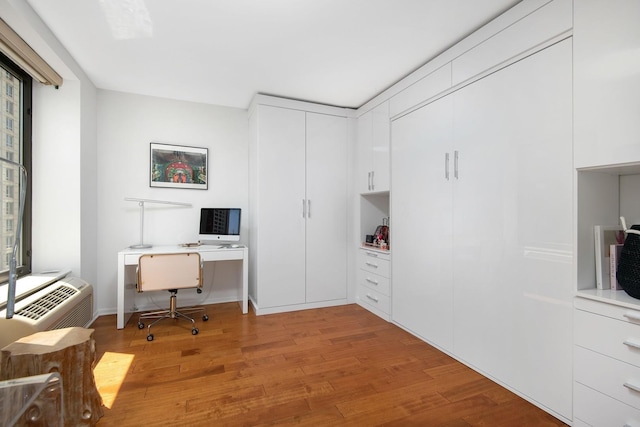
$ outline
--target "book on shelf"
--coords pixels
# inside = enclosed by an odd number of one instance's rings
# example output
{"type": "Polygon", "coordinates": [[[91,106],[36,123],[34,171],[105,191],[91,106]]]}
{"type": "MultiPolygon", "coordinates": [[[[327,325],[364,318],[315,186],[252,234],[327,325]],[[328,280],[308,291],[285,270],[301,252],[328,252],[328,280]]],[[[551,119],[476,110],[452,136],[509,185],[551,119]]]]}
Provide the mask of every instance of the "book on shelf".
{"type": "Polygon", "coordinates": [[[617,243],[615,244],[611,244],[609,252],[610,256],[610,288],[613,290],[622,290],[622,288],[619,284],[616,276],[617,268],[620,257],[621,252],[624,244],[617,243]]]}
{"type": "Polygon", "coordinates": [[[610,263],[610,249],[612,244],[624,244],[624,232],[620,225],[610,226],[596,225],[594,228],[595,256],[596,284],[596,289],[610,289],[610,276],[611,272],[610,263]]]}

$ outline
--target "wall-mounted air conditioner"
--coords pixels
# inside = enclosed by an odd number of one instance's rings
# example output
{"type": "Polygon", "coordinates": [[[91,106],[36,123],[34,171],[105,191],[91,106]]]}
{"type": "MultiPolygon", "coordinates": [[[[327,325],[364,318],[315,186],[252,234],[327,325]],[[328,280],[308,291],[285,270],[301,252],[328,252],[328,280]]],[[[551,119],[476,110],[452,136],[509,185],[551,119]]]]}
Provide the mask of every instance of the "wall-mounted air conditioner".
{"type": "Polygon", "coordinates": [[[20,338],[37,332],[75,326],[84,327],[88,326],[93,320],[93,287],[85,281],[76,277],[64,277],[21,299],[15,303],[15,313],[12,319],[6,319],[6,309],[0,310],[0,349],[20,338]]]}

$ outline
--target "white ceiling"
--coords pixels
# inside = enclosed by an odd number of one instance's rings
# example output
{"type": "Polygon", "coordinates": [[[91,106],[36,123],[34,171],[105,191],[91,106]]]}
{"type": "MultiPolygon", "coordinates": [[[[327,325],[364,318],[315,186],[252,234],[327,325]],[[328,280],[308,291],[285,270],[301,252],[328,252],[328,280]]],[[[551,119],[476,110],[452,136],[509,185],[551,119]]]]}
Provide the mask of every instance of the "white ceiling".
{"type": "Polygon", "coordinates": [[[82,0],[26,0],[67,49],[97,87],[103,89],[242,108],[247,108],[254,93],[262,93],[344,107],[359,107],[385,89],[518,2],[518,0],[82,0]]]}

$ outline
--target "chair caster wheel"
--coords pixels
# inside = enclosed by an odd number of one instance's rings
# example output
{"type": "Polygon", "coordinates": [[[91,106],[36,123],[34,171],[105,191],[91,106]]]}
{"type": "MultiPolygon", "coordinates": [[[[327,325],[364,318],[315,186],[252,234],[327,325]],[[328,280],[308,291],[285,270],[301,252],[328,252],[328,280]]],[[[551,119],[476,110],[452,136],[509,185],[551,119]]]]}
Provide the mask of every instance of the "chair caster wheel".
{"type": "Polygon", "coordinates": [[[209,319],[208,314],[207,316],[206,314],[202,316],[202,320],[204,321],[208,321],[209,319]]]}
{"type": "Polygon", "coordinates": [[[147,337],[147,341],[153,341],[154,337],[154,335],[153,334],[149,334],[147,337]]]}
{"type": "Polygon", "coordinates": [[[143,329],[145,325],[143,324],[145,323],[139,322],[138,324],[138,328],[141,329],[143,329]]]}
{"type": "Polygon", "coordinates": [[[199,331],[198,328],[193,328],[192,331],[192,335],[197,335],[199,331]]]}

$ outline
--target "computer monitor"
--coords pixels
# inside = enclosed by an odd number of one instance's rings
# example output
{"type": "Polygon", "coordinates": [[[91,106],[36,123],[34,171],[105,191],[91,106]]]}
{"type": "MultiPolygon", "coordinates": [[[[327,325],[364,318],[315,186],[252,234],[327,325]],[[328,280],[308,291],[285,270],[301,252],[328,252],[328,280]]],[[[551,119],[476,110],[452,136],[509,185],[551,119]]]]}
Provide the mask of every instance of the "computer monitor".
{"type": "Polygon", "coordinates": [[[240,240],[241,208],[201,208],[199,232],[199,240],[201,244],[238,241],[240,240]]]}

